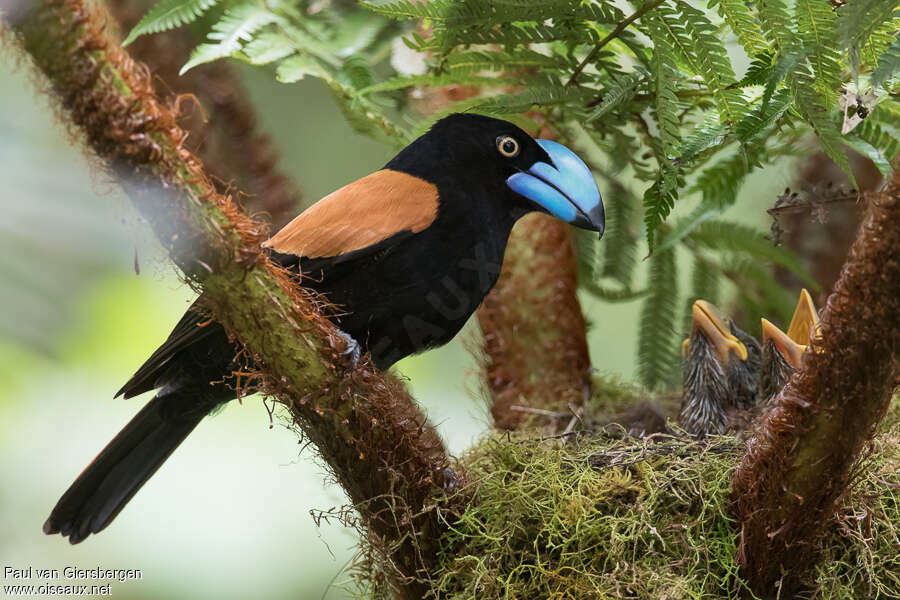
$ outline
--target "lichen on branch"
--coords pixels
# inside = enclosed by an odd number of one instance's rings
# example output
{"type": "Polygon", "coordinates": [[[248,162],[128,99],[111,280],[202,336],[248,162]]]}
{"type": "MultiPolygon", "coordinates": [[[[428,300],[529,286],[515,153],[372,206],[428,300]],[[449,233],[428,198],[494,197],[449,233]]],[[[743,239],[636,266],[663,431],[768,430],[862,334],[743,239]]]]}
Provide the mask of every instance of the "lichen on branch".
{"type": "Polygon", "coordinates": [[[319,314],[319,301],[271,263],[258,247],[268,231],[266,225],[245,215],[231,197],[216,192],[199,159],[184,147],[186,132],[177,125],[178,112],[156,100],[148,68],[132,60],[104,31],[110,17],[100,5],[74,0],[19,4],[3,16],[18,42],[44,76],[66,122],[118,180],[192,286],[203,291],[203,302],[257,363],[256,385],[288,406],[293,418],[316,446],[335,477],[359,511],[364,529],[374,546],[381,549],[385,572],[400,597],[419,598],[428,572],[436,560],[439,520],[431,499],[442,494],[448,458],[440,438],[399,383],[364,361],[351,373],[346,373],[339,355],[344,346],[330,322],[319,314]]]}

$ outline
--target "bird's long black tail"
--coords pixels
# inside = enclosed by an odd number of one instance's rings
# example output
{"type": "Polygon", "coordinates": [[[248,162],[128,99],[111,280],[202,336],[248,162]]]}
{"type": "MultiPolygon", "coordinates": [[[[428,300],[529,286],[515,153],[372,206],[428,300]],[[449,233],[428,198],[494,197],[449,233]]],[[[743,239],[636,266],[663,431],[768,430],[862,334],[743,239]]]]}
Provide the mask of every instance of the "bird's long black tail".
{"type": "Polygon", "coordinates": [[[89,535],[103,530],[135,494],[210,411],[216,404],[198,403],[196,397],[187,398],[183,391],[163,391],[150,401],[118,434],[85,469],[63,495],[42,528],[46,534],[62,533],[73,544],[81,542],[89,535]]]}

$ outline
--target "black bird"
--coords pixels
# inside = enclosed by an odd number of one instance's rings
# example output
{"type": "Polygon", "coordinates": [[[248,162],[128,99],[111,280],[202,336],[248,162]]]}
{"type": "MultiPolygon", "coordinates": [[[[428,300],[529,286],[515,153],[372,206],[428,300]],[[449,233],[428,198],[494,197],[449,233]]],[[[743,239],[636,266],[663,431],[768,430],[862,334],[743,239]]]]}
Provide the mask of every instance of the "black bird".
{"type": "Polygon", "coordinates": [[[802,289],[799,300],[786,333],[766,319],[762,319],[762,336],[763,344],[760,380],[760,396],[763,410],[771,408],[775,399],[790,377],[800,366],[801,357],[808,347],[811,334],[816,331],[819,321],[817,310],[810,294],[806,289],[802,289]]]}
{"type": "MultiPolygon", "coordinates": [[[[605,213],[597,186],[586,165],[572,152],[554,141],[536,140],[509,122],[471,114],[455,114],[438,121],[427,133],[410,144],[381,169],[330,194],[309,208],[264,244],[277,262],[303,275],[303,285],[324,294],[336,308],[327,316],[348,336],[348,344],[369,352],[377,368],[386,369],[403,357],[450,341],[496,282],[510,231],[518,218],[532,211],[544,211],[571,224],[603,234],[605,213]]],[[[74,544],[105,528],[138,490],[208,413],[235,397],[235,391],[223,382],[230,373],[244,366],[235,363],[236,350],[221,326],[194,309],[188,310],[166,340],[116,394],[129,398],[157,388],[157,394],[96,457],[62,496],[43,527],[46,534],[62,533],[74,544]]]]}
{"type": "Polygon", "coordinates": [[[753,336],[739,329],[730,319],[726,321],[712,304],[698,299],[693,305],[692,312],[693,327],[690,338],[685,341],[682,347],[684,357],[682,402],[678,424],[688,432],[700,436],[725,433],[731,419],[755,406],[758,398],[758,378],[761,361],[761,347],[753,336]]]}

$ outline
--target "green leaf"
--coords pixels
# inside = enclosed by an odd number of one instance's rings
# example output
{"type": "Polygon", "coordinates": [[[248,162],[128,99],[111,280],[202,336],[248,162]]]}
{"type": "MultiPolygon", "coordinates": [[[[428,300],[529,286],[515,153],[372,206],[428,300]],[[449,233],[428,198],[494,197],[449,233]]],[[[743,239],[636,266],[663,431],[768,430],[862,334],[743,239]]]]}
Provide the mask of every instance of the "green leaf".
{"type": "Polygon", "coordinates": [[[817,91],[817,87],[812,77],[800,71],[794,75],[791,82],[791,91],[794,99],[802,115],[817,133],[820,144],[825,153],[843,170],[850,180],[852,185],[856,188],[856,182],[843,145],[840,129],[832,113],[823,102],[823,98],[817,91]]]}
{"type": "Polygon", "coordinates": [[[701,153],[711,148],[721,145],[726,140],[725,136],[729,129],[727,125],[720,122],[718,116],[714,114],[710,114],[701,125],[696,128],[682,143],[679,151],[679,155],[677,160],[679,164],[690,162],[701,153]]]}
{"type": "Polygon", "coordinates": [[[583,103],[587,98],[588,91],[581,88],[566,88],[562,83],[546,81],[543,85],[533,85],[514,93],[480,99],[480,101],[472,106],[495,115],[519,114],[537,107],[548,107],[556,105],[567,105],[583,103]]]}
{"type": "Polygon", "coordinates": [[[794,53],[798,50],[800,43],[795,33],[793,21],[790,16],[785,0],[756,0],[760,19],[766,38],[774,41],[776,51],[780,54],[794,53]]]}
{"type": "Polygon", "coordinates": [[[122,44],[124,46],[128,45],[141,35],[166,31],[193,22],[219,1],[217,0],[160,0],[146,13],[132,30],[122,44]]]}
{"type": "Polygon", "coordinates": [[[667,232],[656,248],[656,252],[662,252],[674,247],[697,228],[703,222],[721,214],[723,208],[716,202],[709,202],[703,201],[688,215],[678,220],[672,228],[667,232]]]}
{"type": "Polygon", "coordinates": [[[648,388],[657,390],[669,387],[677,370],[680,361],[675,326],[678,302],[677,269],[674,251],[656,252],[650,258],[648,284],[649,292],[642,306],[639,329],[638,350],[638,372],[641,382],[648,388]]]}
{"type": "Polygon", "coordinates": [[[477,51],[457,52],[449,55],[438,65],[439,72],[447,71],[457,73],[474,73],[480,71],[505,71],[512,68],[519,69],[552,69],[567,68],[565,62],[556,56],[550,56],[528,49],[517,49],[512,51],[502,52],[482,50],[477,51]]]}
{"type": "Polygon", "coordinates": [[[704,13],[682,0],[678,0],[677,4],[684,29],[693,41],[693,51],[696,56],[696,66],[707,85],[712,92],[722,121],[726,123],[736,123],[746,112],[747,103],[740,89],[732,86],[737,80],[726,50],[718,36],[718,30],[707,18],[704,13]]]}
{"type": "MultiPolygon", "coordinates": [[[[874,112],[853,131],[858,137],[872,146],[884,155],[889,161],[893,161],[900,153],[900,132],[897,128],[875,121],[876,113],[874,112]]],[[[881,109],[880,105],[876,111],[881,109]]]]}
{"type": "Polygon", "coordinates": [[[662,146],[666,158],[674,157],[677,153],[677,148],[680,138],[680,125],[678,115],[678,102],[675,92],[675,52],[668,36],[668,29],[659,17],[647,19],[647,25],[654,45],[652,61],[652,74],[656,97],[656,112],[662,146]]]}
{"type": "Polygon", "coordinates": [[[259,65],[264,65],[282,59],[295,53],[296,50],[289,38],[283,34],[278,32],[263,32],[254,38],[243,47],[243,52],[252,64],[259,65]]]}
{"type": "Polygon", "coordinates": [[[692,306],[697,299],[702,299],[713,304],[720,304],[720,296],[722,273],[720,269],[704,256],[695,255],[693,263],[691,289],[691,293],[688,297],[684,314],[683,329],[690,332],[692,328],[692,306]]]}
{"type": "Polygon", "coordinates": [[[769,46],[763,34],[758,17],[751,8],[748,0],[716,0],[708,2],[710,7],[718,6],[718,12],[736,35],[739,41],[749,56],[761,55],[770,51],[769,46]]]}
{"type": "Polygon", "coordinates": [[[787,76],[795,70],[800,63],[803,57],[800,53],[790,53],[780,56],[773,67],[767,80],[766,79],[764,94],[762,98],[761,113],[765,113],[769,102],[777,87],[787,76]]]}
{"type": "Polygon", "coordinates": [[[879,58],[876,66],[871,75],[871,83],[873,87],[879,87],[890,81],[900,69],[900,38],[897,38],[879,58]]]}
{"type": "Polygon", "coordinates": [[[643,198],[644,218],[649,249],[652,254],[654,248],[655,232],[671,212],[678,198],[678,191],[684,182],[679,172],[672,167],[661,172],[655,182],[646,190],[643,198]]]}
{"type": "Polygon", "coordinates": [[[201,44],[193,50],[188,61],[178,73],[182,75],[195,66],[229,56],[241,50],[243,44],[251,39],[253,34],[264,26],[278,20],[274,14],[256,5],[245,4],[226,11],[222,18],[214,25],[212,30],[207,37],[216,43],[201,44]]]}
{"type": "Polygon", "coordinates": [[[771,101],[765,105],[760,101],[735,128],[738,139],[743,143],[757,142],[759,138],[765,137],[769,131],[791,106],[790,94],[788,90],[780,90],[771,101]]]}
{"type": "Polygon", "coordinates": [[[753,57],[742,79],[735,85],[738,87],[744,87],[758,85],[764,85],[768,80],[773,68],[773,55],[767,52],[753,57]]]}
{"type": "Polygon", "coordinates": [[[635,94],[638,87],[649,78],[650,74],[646,70],[637,65],[634,72],[625,75],[612,82],[602,93],[602,100],[587,117],[583,122],[588,123],[598,119],[606,115],[631,99],[635,94]]]}
{"type": "Polygon", "coordinates": [[[618,282],[626,289],[631,289],[634,270],[637,263],[637,247],[639,235],[634,226],[636,208],[638,200],[632,192],[621,183],[617,177],[602,173],[600,175],[609,183],[605,195],[607,208],[606,217],[606,228],[601,246],[603,250],[602,265],[600,275],[605,278],[610,278],[618,282]]]}
{"type": "Polygon", "coordinates": [[[776,247],[759,231],[751,227],[734,222],[718,220],[708,220],[697,227],[688,238],[712,251],[720,252],[729,251],[745,256],[749,255],[755,258],[779,265],[789,270],[803,280],[805,284],[818,291],[819,287],[809,271],[792,251],[780,246],[776,247]]]}
{"type": "Polygon", "coordinates": [[[295,55],[281,61],[276,68],[276,76],[277,80],[283,83],[293,83],[302,80],[305,76],[310,75],[319,78],[329,78],[326,71],[323,68],[314,58],[304,55],[295,55]]]}
{"type": "Polygon", "coordinates": [[[338,79],[341,83],[355,90],[359,90],[367,87],[371,85],[374,79],[373,74],[366,60],[357,56],[351,56],[344,61],[338,79]]]}
{"type": "Polygon", "coordinates": [[[885,179],[890,178],[892,169],[890,161],[881,150],[877,149],[871,144],[857,135],[852,134],[844,137],[844,143],[857,152],[870,159],[885,179]]]}
{"type": "Polygon", "coordinates": [[[439,75],[426,74],[394,77],[385,81],[368,86],[359,90],[359,94],[367,94],[404,89],[411,87],[418,87],[425,86],[432,88],[453,85],[459,85],[485,87],[495,87],[510,86],[522,83],[521,79],[510,77],[480,76],[463,73],[447,73],[439,75]]]}
{"type": "Polygon", "coordinates": [[[851,0],[839,8],[837,12],[837,29],[839,38],[844,48],[861,47],[865,44],[869,37],[878,27],[891,18],[893,14],[898,8],[897,0],[851,0]]]}
{"type": "Polygon", "coordinates": [[[836,15],[829,3],[818,0],[797,0],[796,9],[798,34],[808,58],[812,65],[815,76],[813,84],[821,98],[822,106],[829,107],[836,103],[842,81],[841,75],[842,71],[841,58],[837,42],[836,15]]]}
{"type": "Polygon", "coordinates": [[[738,192],[746,176],[756,165],[757,155],[751,150],[738,149],[738,150],[704,169],[698,176],[690,190],[691,193],[702,192],[702,207],[715,208],[720,211],[736,203],[738,192]]]}

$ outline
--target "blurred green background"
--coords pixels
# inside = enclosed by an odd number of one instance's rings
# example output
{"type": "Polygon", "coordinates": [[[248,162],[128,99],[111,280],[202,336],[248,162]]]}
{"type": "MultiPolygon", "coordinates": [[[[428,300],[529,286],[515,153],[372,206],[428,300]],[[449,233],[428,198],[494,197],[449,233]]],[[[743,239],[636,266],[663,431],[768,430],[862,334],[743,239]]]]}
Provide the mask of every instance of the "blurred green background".
{"type": "MultiPolygon", "coordinates": [[[[193,298],[121,191],[86,158],[54,116],[45,97],[39,96],[27,67],[15,69],[8,53],[0,63],[0,198],[0,276],[0,567],[138,568],[143,571],[143,581],[111,584],[116,598],[346,598],[343,569],[354,554],[355,535],[335,522],[316,527],[308,511],[340,506],[346,501],[309,448],[302,450],[297,438],[276,419],[274,429],[258,396],[246,399],[202,423],[105,532],[75,546],[41,533],[42,523],[64,489],[139,408],[144,400],[113,400],[112,395],[168,333],[193,298]]],[[[283,86],[263,72],[241,70],[259,111],[260,121],[282,152],[282,167],[295,177],[308,200],[312,200],[384,165],[391,151],[349,130],[324,87],[316,81],[283,86]]],[[[449,346],[403,361],[398,367],[456,455],[489,429],[489,421],[473,361],[461,340],[477,341],[477,327],[470,326],[449,346]]],[[[584,298],[584,309],[593,326],[590,335],[591,358],[599,372],[634,378],[638,303],[611,305],[584,298]]],[[[765,226],[764,209],[789,182],[790,163],[752,176],[736,209],[726,216],[765,226]]]]}

